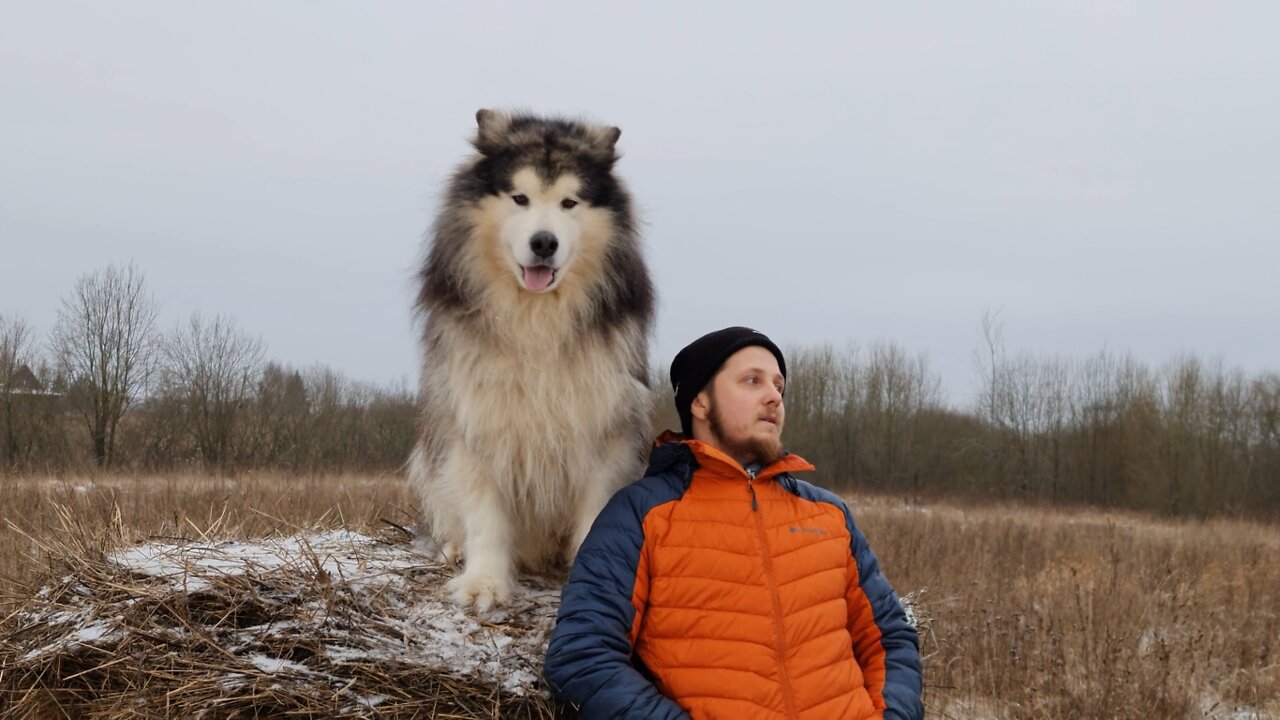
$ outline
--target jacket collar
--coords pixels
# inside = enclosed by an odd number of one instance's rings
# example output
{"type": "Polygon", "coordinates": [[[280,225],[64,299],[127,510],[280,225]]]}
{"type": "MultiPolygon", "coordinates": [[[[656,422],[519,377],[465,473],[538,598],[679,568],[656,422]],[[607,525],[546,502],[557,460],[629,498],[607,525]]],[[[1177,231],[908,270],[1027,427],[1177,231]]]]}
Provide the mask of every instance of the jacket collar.
{"type": "MultiPolygon", "coordinates": [[[[699,469],[724,478],[746,480],[750,478],[747,472],[738,462],[716,447],[701,441],[689,439],[678,433],[666,431],[656,439],[647,474],[652,475],[668,470],[682,460],[695,462],[699,469]]],[[[803,458],[792,453],[785,453],[781,458],[764,467],[754,476],[754,481],[766,480],[783,474],[815,470],[814,466],[803,458]]]]}

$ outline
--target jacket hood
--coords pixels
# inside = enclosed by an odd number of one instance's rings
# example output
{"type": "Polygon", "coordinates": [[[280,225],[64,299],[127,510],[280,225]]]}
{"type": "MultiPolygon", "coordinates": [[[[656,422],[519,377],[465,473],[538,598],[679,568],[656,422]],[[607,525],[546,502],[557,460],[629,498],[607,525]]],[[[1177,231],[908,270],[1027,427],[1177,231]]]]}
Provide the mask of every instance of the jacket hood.
{"type": "Polygon", "coordinates": [[[697,462],[690,447],[685,443],[682,435],[671,431],[667,431],[657,438],[649,456],[648,468],[645,474],[649,476],[661,474],[686,464],[697,462]]]}

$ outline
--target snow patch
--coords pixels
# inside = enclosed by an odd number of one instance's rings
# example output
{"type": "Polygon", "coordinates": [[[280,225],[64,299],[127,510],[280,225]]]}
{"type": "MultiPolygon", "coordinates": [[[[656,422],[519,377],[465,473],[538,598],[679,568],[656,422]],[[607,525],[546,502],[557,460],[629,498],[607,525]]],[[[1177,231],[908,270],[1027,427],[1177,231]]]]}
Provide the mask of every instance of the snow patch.
{"type": "MultiPolygon", "coordinates": [[[[290,537],[206,542],[154,542],[123,549],[108,556],[108,563],[148,592],[187,597],[178,605],[206,607],[208,617],[198,629],[235,657],[237,665],[218,682],[231,689],[265,676],[304,675],[338,689],[347,686],[343,666],[373,663],[411,665],[481,682],[516,696],[547,695],[540,681],[542,659],[559,603],[559,587],[541,578],[525,578],[509,604],[481,616],[457,607],[443,588],[455,571],[417,552],[410,543],[392,543],[345,529],[290,537]],[[311,650],[300,658],[287,650],[300,646],[311,650]]],[[[59,639],[27,653],[28,660],[88,644],[107,649],[125,638],[123,616],[138,598],[86,598],[86,608],[68,608],[66,603],[31,621],[60,626],[59,639]]],[[[190,634],[187,628],[160,618],[147,618],[149,636],[181,641],[190,634]]],[[[388,698],[351,691],[345,701],[357,707],[374,708],[388,698]]],[[[89,588],[73,587],[73,594],[93,595],[89,588]]]]}
{"type": "Polygon", "coordinates": [[[298,663],[285,659],[267,657],[259,654],[249,655],[249,662],[264,672],[271,674],[287,671],[306,673],[310,671],[307,667],[298,663]]]}

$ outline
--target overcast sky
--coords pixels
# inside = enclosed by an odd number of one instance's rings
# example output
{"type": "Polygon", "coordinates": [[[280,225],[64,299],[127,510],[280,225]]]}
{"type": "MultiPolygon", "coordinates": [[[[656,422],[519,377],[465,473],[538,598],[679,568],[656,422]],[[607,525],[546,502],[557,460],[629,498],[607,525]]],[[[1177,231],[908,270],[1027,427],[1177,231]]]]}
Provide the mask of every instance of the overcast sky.
{"type": "Polygon", "coordinates": [[[984,309],[1000,309],[1010,350],[1083,357],[1108,348],[1156,365],[1188,351],[1252,371],[1280,368],[1280,2],[934,3],[726,3],[24,2],[0,0],[0,315],[22,317],[44,335],[77,276],[130,259],[145,271],[168,328],[194,311],[227,314],[266,342],[270,358],[295,365],[327,364],[361,380],[417,382],[411,279],[444,177],[467,152],[478,107],[516,107],[588,117],[622,127],[620,171],[637,197],[660,304],[652,356],[661,363],[702,332],[730,324],[751,324],[784,344],[893,342],[928,356],[954,401],[964,403],[976,381],[972,358],[984,309]]]}

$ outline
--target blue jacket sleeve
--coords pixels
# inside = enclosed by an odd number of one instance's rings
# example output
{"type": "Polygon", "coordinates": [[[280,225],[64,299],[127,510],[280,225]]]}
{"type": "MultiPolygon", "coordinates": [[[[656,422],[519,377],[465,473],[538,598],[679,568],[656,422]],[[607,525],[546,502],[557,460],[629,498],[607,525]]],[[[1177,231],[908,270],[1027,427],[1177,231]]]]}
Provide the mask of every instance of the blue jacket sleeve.
{"type": "Polygon", "coordinates": [[[871,604],[875,623],[880,630],[886,673],[882,694],[886,705],[884,720],[920,720],[923,716],[922,693],[922,675],[918,633],[908,620],[899,598],[880,570],[877,559],[864,535],[855,525],[851,514],[845,505],[844,511],[851,538],[851,551],[858,567],[861,588],[871,604]]]}
{"type": "Polygon", "coordinates": [[[675,702],[660,693],[631,663],[630,631],[637,612],[631,600],[641,568],[644,517],[654,500],[635,484],[617,493],[599,515],[579,551],[561,598],[561,604],[545,658],[544,673],[553,691],[561,700],[580,706],[582,720],[606,719],[635,720],[687,720],[688,716],[675,702]]]}

